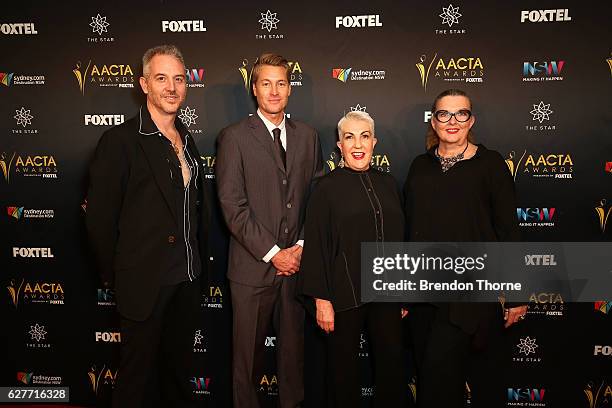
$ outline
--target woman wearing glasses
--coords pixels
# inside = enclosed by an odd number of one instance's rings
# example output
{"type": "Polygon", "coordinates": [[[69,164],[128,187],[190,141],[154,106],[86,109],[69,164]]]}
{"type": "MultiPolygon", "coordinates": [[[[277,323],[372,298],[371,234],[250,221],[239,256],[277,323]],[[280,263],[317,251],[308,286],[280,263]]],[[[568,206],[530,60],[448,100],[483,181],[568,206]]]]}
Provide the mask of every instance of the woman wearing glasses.
{"type": "MultiPolygon", "coordinates": [[[[498,153],[474,142],[471,131],[475,121],[470,100],[462,90],[451,89],[441,93],[435,100],[432,109],[433,113],[426,140],[427,152],[415,158],[412,164],[404,187],[406,216],[409,240],[427,242],[469,242],[518,241],[520,237],[516,215],[516,202],[513,180],[502,156],[498,153]]],[[[480,343],[496,317],[501,320],[500,305],[481,303],[439,303],[435,304],[416,304],[410,310],[409,317],[418,372],[417,387],[417,405],[422,408],[439,407],[463,407],[465,387],[470,352],[473,344],[480,343]]],[[[525,318],[526,306],[505,308],[505,327],[509,326],[525,318]]],[[[478,400],[478,390],[472,387],[472,401],[478,400]]]]}

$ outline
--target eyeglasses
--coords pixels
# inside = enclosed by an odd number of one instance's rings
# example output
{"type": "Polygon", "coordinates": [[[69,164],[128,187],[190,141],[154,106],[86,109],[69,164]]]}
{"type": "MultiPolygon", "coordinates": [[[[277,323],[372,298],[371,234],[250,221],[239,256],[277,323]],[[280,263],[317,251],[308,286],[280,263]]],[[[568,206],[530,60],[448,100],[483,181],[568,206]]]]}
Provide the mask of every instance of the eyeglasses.
{"type": "Polygon", "coordinates": [[[444,123],[449,122],[453,115],[458,122],[466,122],[471,118],[472,114],[471,110],[463,109],[465,110],[460,110],[456,112],[452,113],[445,110],[441,110],[434,112],[434,116],[438,122],[444,123]]]}

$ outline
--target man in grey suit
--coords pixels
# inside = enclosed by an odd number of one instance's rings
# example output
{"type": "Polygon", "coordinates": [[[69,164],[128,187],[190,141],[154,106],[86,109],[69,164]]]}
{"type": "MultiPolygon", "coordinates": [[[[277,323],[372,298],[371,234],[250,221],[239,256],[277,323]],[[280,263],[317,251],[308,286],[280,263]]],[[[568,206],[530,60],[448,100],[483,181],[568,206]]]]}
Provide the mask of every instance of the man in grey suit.
{"type": "Polygon", "coordinates": [[[265,342],[270,326],[274,327],[277,337],[277,371],[280,407],[286,408],[299,406],[304,399],[303,382],[304,310],[295,298],[296,274],[299,270],[302,248],[302,228],[305,206],[310,184],[314,178],[323,174],[319,140],[316,131],[306,124],[285,118],[284,111],[291,93],[289,63],[280,55],[264,54],[257,61],[252,72],[252,88],[258,104],[257,113],[222,130],[218,140],[216,172],[219,198],[225,220],[231,233],[228,270],[233,308],[233,399],[235,408],[259,407],[256,385],[264,373],[265,342]]]}

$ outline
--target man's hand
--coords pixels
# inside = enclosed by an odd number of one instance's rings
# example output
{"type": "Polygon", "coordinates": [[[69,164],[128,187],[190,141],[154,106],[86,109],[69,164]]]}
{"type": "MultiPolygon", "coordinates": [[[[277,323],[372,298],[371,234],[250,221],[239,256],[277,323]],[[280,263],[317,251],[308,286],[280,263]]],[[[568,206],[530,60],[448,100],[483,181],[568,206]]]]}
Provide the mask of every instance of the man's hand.
{"type": "Polygon", "coordinates": [[[317,323],[321,329],[325,331],[328,334],[334,331],[334,311],[333,306],[330,301],[316,298],[315,300],[316,306],[316,317],[317,323]]]}
{"type": "Polygon", "coordinates": [[[298,264],[302,263],[301,262],[301,259],[303,248],[301,245],[295,244],[295,245],[287,249],[289,250],[293,253],[297,260],[298,264]]]}
{"type": "MultiPolygon", "coordinates": [[[[298,271],[300,263],[298,259],[295,254],[295,249],[291,248],[285,249],[280,250],[277,254],[272,257],[271,261],[277,270],[277,275],[290,276],[298,271]]],[[[300,255],[301,257],[301,250],[300,255]]]]}
{"type": "Polygon", "coordinates": [[[506,311],[504,315],[504,319],[506,322],[504,326],[506,328],[510,327],[511,325],[524,319],[527,311],[527,306],[521,306],[517,307],[511,308],[506,309],[506,311]]]}

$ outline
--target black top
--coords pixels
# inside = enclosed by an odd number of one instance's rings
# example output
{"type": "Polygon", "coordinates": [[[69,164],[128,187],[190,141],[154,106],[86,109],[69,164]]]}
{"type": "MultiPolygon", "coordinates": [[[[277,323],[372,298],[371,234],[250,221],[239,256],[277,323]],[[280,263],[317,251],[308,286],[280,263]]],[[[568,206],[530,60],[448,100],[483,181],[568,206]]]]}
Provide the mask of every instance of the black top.
{"type": "Polygon", "coordinates": [[[513,179],[503,158],[498,152],[486,149],[483,145],[479,144],[475,155],[470,159],[459,161],[446,172],[442,171],[440,163],[434,153],[437,146],[433,147],[426,153],[416,157],[410,168],[404,188],[406,214],[409,240],[427,242],[471,242],[520,241],[520,235],[516,213],[516,199],[513,179]]]}
{"type": "Polygon", "coordinates": [[[298,293],[304,297],[325,299],[331,301],[336,312],[351,309],[361,305],[360,255],[362,242],[379,242],[380,256],[384,256],[384,243],[404,241],[404,218],[396,182],[392,176],[372,169],[362,172],[353,171],[347,168],[339,168],[320,179],[308,202],[304,230],[304,247],[298,279],[298,293]]]}
{"type": "MultiPolygon", "coordinates": [[[[178,225],[178,233],[169,263],[170,267],[161,278],[161,283],[165,285],[176,284],[180,282],[193,280],[201,274],[201,261],[198,246],[197,236],[199,219],[198,202],[198,190],[199,169],[197,165],[198,156],[190,149],[190,145],[194,142],[187,129],[177,116],[174,125],[182,140],[183,146],[183,153],[191,175],[187,185],[184,185],[180,161],[170,141],[158,130],[158,141],[163,145],[164,159],[168,166],[168,171],[174,196],[178,225]]],[[[143,109],[142,118],[143,128],[157,129],[147,109],[143,109]]]]}
{"type": "MultiPolygon", "coordinates": [[[[520,241],[520,234],[516,212],[516,200],[513,178],[503,158],[498,152],[487,149],[479,143],[476,153],[472,158],[458,162],[444,173],[439,161],[435,156],[436,145],[426,153],[416,157],[410,168],[404,188],[405,208],[409,240],[427,242],[475,242],[520,241]]],[[[449,320],[471,334],[484,327],[500,312],[499,304],[465,303],[449,304],[449,320]]],[[[508,308],[519,304],[505,303],[508,308]]]]}

